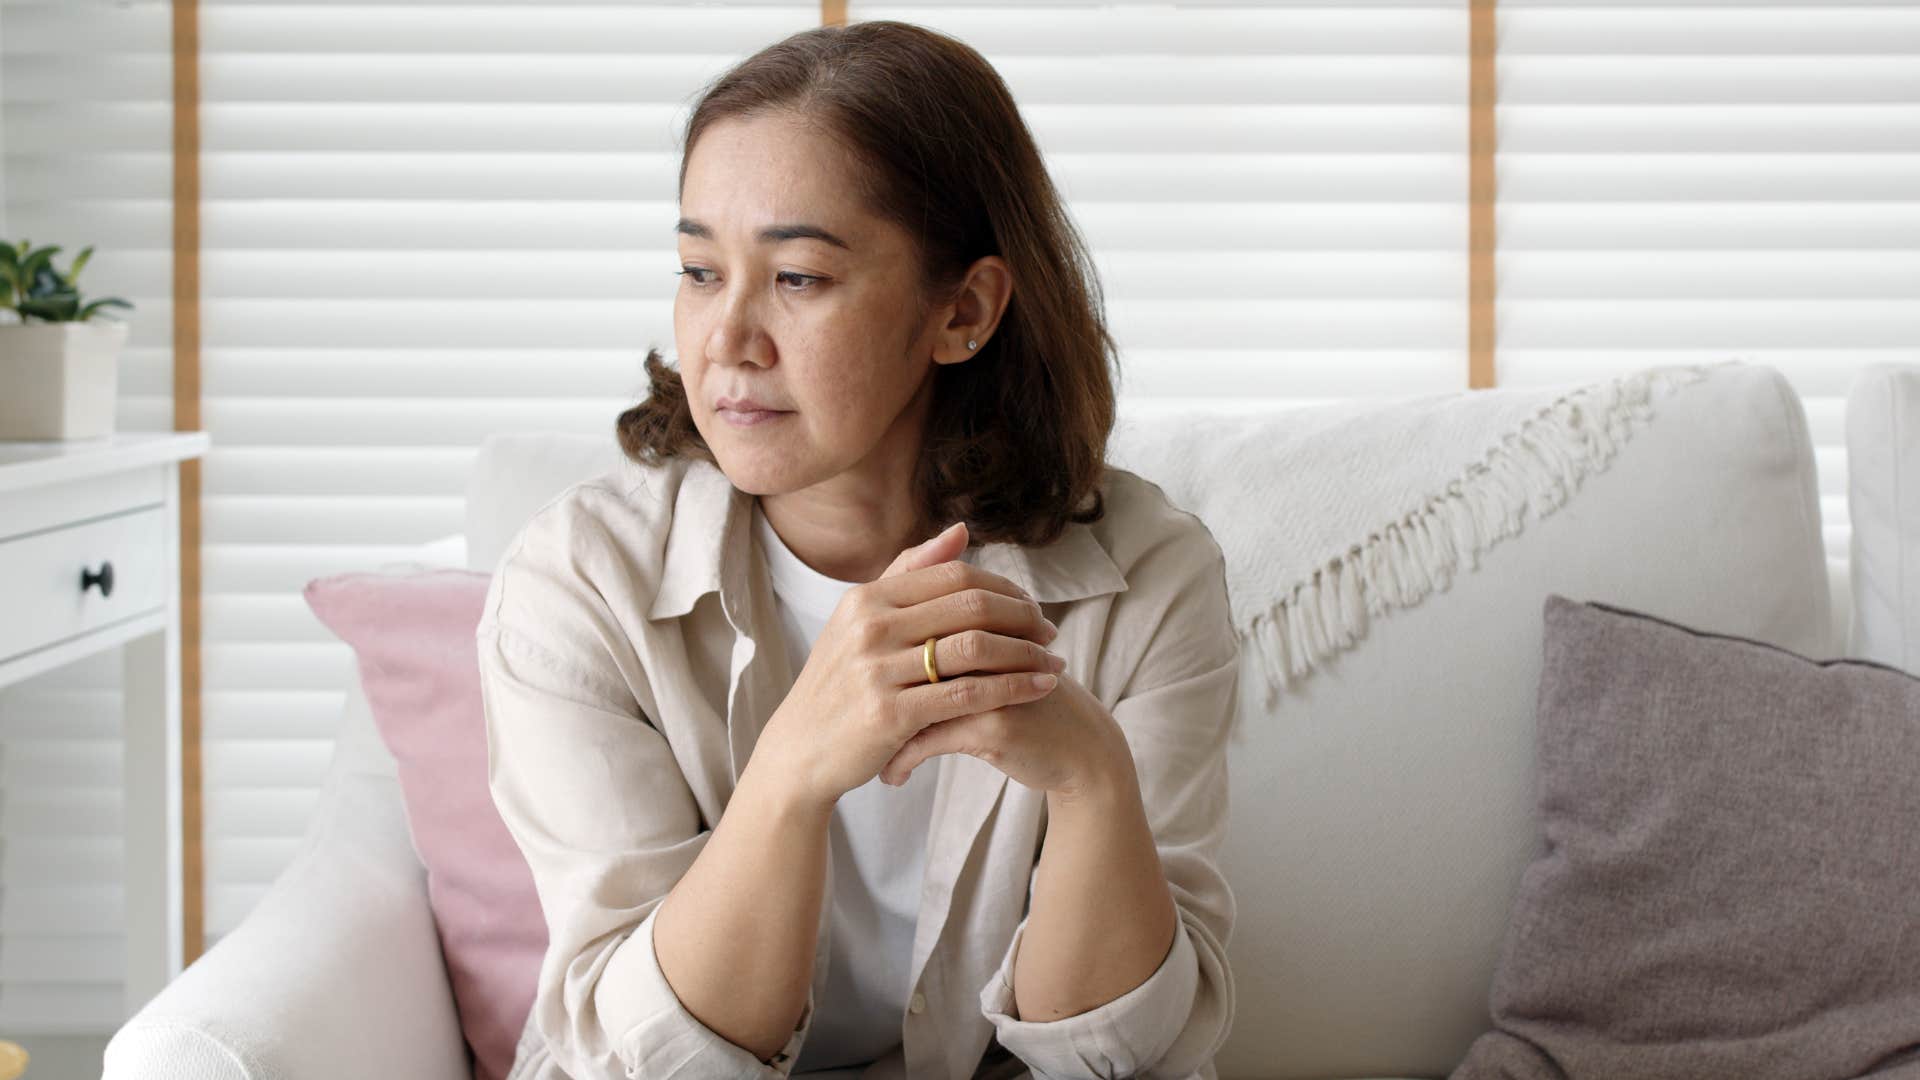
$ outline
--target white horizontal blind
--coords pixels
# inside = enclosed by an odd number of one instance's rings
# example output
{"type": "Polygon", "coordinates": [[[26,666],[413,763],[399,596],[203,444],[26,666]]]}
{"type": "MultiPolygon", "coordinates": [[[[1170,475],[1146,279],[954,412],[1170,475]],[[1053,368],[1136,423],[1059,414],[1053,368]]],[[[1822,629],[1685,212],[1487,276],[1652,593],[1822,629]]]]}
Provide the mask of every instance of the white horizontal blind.
{"type": "Polygon", "coordinates": [[[853,2],[849,20],[896,19],[940,29],[977,48],[1004,77],[1092,251],[1121,353],[1123,402],[1182,397],[1267,397],[1303,404],[1362,396],[1445,392],[1467,385],[1468,25],[1466,3],[1259,3],[853,2]]]}
{"type": "Polygon", "coordinates": [[[1920,4],[1667,3],[1649,6],[1502,0],[1498,15],[1499,380],[1504,385],[1594,377],[1653,363],[1743,357],[1780,368],[1802,396],[1817,452],[1828,558],[1846,561],[1844,394],[1860,364],[1920,357],[1920,4]]]}
{"type": "MultiPolygon", "coordinates": [[[[170,340],[171,243],[170,44],[165,4],[128,7],[104,3],[0,4],[0,175],[4,240],[62,247],[55,264],[66,267],[83,246],[96,246],[78,281],[85,297],[120,296],[136,307],[105,314],[130,320],[131,336],[122,354],[116,423],[123,430],[171,427],[170,340]]],[[[0,690],[0,1036],[102,1033],[116,1025],[123,1003],[125,917],[122,827],[121,654],[116,648],[0,690]]],[[[30,1075],[43,1066],[37,1049],[30,1075]]]]}

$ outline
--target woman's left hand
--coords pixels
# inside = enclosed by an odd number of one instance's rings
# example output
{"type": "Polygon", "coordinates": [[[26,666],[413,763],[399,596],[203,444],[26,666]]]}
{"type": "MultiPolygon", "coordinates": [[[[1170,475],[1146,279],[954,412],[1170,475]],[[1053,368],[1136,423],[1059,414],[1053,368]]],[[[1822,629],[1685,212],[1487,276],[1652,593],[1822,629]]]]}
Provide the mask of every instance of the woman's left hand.
{"type": "Polygon", "coordinates": [[[905,743],[878,773],[883,783],[899,786],[924,760],[945,753],[966,753],[988,763],[1029,788],[1074,797],[1131,769],[1131,752],[1119,727],[1107,709],[1076,680],[1061,672],[1055,689],[1040,699],[929,724],[905,743]]]}

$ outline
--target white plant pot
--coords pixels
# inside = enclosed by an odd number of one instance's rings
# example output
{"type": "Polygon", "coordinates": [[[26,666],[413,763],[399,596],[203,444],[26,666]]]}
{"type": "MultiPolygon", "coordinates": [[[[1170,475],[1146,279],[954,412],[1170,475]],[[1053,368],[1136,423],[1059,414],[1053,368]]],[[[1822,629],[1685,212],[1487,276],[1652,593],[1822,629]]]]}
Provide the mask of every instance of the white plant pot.
{"type": "Polygon", "coordinates": [[[35,322],[0,325],[0,440],[63,440],[106,436],[114,433],[119,353],[128,335],[128,323],[106,317],[79,322],[35,322]]]}

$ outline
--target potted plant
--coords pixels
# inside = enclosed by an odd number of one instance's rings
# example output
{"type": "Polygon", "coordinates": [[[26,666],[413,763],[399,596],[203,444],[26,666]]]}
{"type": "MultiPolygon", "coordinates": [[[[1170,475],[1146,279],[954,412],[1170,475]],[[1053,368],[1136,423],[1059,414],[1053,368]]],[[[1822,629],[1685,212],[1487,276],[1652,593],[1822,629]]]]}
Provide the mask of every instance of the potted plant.
{"type": "Polygon", "coordinates": [[[64,272],[52,264],[59,245],[33,249],[28,241],[0,241],[0,311],[11,311],[13,319],[0,321],[0,440],[40,440],[86,438],[108,435],[114,431],[118,354],[128,335],[128,324],[117,319],[93,317],[105,307],[133,307],[125,300],[110,297],[84,302],[74,283],[94,248],[82,248],[64,272]]]}

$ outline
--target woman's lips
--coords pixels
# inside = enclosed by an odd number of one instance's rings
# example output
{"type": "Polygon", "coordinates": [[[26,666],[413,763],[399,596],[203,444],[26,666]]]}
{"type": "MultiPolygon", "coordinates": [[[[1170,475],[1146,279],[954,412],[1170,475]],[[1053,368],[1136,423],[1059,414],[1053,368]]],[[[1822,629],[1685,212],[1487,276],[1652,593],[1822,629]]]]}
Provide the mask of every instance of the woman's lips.
{"type": "Polygon", "coordinates": [[[788,415],[793,415],[792,411],[719,409],[717,414],[731,425],[739,427],[750,427],[777,420],[788,415]]]}

